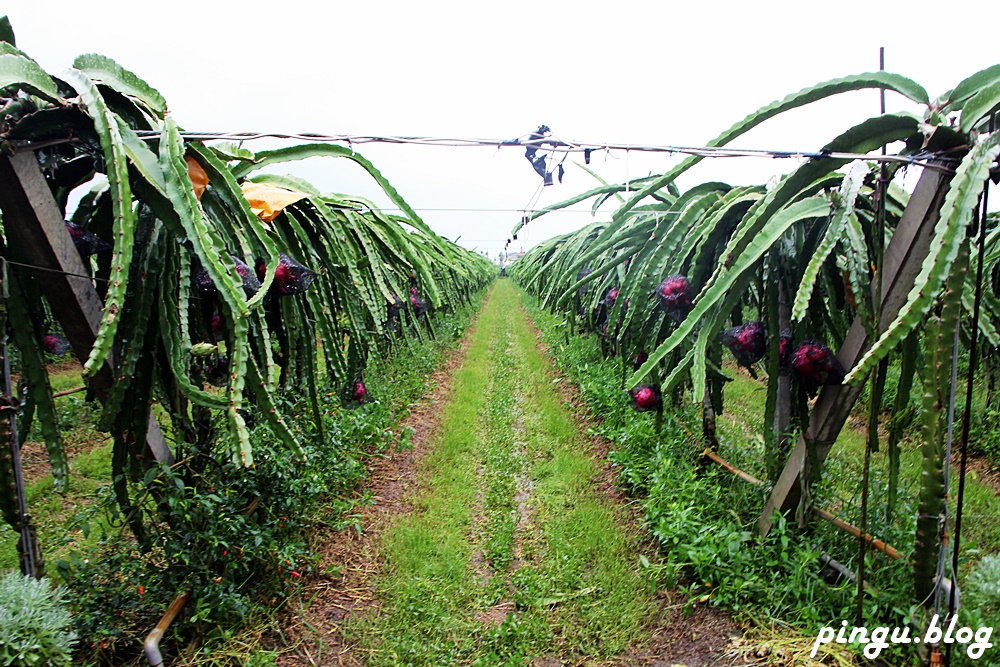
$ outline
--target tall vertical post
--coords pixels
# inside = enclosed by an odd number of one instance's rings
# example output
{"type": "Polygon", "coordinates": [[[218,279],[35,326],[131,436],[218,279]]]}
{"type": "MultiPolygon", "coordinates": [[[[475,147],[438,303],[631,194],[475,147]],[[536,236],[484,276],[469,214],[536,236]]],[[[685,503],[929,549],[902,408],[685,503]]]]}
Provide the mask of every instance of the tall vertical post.
{"type": "MultiPolygon", "coordinates": [[[[876,280],[872,290],[880,289],[879,333],[884,332],[903,306],[928,251],[935,224],[952,175],[925,168],[890,242],[885,248],[881,278],[876,280]]],[[[758,533],[766,536],[772,528],[774,511],[786,514],[795,511],[803,499],[802,489],[810,474],[807,470],[807,439],[813,444],[819,464],[825,461],[863,388],[864,382],[860,380],[852,385],[827,385],[822,388],[810,416],[809,426],[794,447],[758,520],[758,533]]],[[[860,318],[855,318],[838,354],[838,359],[844,368],[853,368],[871,345],[860,318]]]]}

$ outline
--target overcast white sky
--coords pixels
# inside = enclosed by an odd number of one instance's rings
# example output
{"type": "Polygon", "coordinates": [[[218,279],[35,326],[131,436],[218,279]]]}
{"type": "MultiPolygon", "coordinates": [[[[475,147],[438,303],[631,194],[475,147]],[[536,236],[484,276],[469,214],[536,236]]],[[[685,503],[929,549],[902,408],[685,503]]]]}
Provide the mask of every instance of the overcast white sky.
{"type": "MultiPolygon", "coordinates": [[[[187,130],[377,134],[512,139],[546,123],[560,138],[591,142],[700,146],[758,107],[822,80],[878,69],[878,47],[886,47],[886,69],[913,78],[935,98],[978,70],[1000,62],[996,1],[808,2],[552,2],[517,0],[506,2],[190,2],[54,1],[16,3],[5,8],[22,49],[56,75],[82,53],[98,52],[131,69],[163,93],[177,122],[187,130]]],[[[437,232],[496,257],[540,182],[520,150],[369,145],[359,148],[437,232]],[[500,209],[496,212],[442,211],[433,209],[500,209]]],[[[734,142],[733,147],[813,151],[846,129],[878,112],[878,92],[861,90],[777,118],[734,142]]],[[[364,195],[386,204],[363,172],[346,161],[316,158],[273,170],[305,176],[323,190],[364,195]]],[[[706,160],[679,183],[683,188],[708,180],[755,184],[793,167],[787,160],[732,158],[706,160]]],[[[632,153],[594,156],[592,166],[609,182],[666,170],[679,158],[632,153]]],[[[510,248],[516,250],[590,222],[589,206],[577,205],[574,212],[546,216],[530,225],[510,248]]],[[[537,206],[558,202],[597,184],[591,176],[569,164],[565,182],[545,188],[537,206]]],[[[890,92],[888,110],[915,109],[890,92]]],[[[253,141],[248,147],[257,151],[276,144],[253,141]]]]}

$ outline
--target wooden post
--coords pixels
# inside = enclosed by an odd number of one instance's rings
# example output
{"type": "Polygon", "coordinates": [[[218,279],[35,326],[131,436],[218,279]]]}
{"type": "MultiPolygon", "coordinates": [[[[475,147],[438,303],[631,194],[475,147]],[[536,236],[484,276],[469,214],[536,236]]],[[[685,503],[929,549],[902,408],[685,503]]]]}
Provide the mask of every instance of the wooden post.
{"type": "MultiPolygon", "coordinates": [[[[791,437],[790,431],[792,410],[792,381],[790,369],[779,370],[776,385],[775,407],[773,421],[774,437],[774,447],[776,452],[785,452],[791,437]]],[[[778,330],[777,335],[781,336],[786,329],[790,331],[791,325],[790,305],[786,288],[784,272],[779,269],[777,282],[778,296],[778,330]]],[[[768,476],[773,475],[773,470],[768,469],[768,476]]]]}
{"type": "MultiPolygon", "coordinates": [[[[18,260],[42,268],[35,271],[36,280],[79,359],[88,358],[100,325],[103,306],[79,254],[66,228],[63,216],[40,169],[37,159],[31,150],[10,156],[0,155],[0,208],[3,212],[5,233],[8,247],[18,260]]],[[[154,417],[150,412],[147,444],[156,461],[172,465],[175,460],[154,417]]],[[[105,400],[113,382],[113,357],[107,362],[90,381],[99,399],[105,400]]]]}
{"type": "MultiPolygon", "coordinates": [[[[930,239],[952,176],[935,170],[925,169],[885,252],[881,281],[877,279],[881,289],[880,334],[892,322],[905,302],[928,251],[930,239]]],[[[864,386],[864,377],[852,385],[827,385],[822,388],[810,416],[809,427],[805,436],[801,436],[794,447],[758,521],[758,532],[765,537],[771,528],[774,510],[786,514],[798,510],[804,511],[810,500],[802,497],[802,472],[809,478],[806,436],[813,442],[820,465],[826,459],[864,386]]],[[[856,318],[837,357],[844,368],[852,369],[871,345],[860,318],[856,318]]]]}

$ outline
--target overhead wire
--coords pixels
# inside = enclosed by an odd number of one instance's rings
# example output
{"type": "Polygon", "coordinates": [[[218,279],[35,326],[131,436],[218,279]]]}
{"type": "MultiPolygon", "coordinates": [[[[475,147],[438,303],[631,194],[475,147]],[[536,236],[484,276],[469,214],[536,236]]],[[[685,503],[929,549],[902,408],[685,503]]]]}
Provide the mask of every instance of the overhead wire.
{"type": "MultiPolygon", "coordinates": [[[[626,166],[631,151],[695,156],[704,158],[747,157],[782,159],[815,160],[827,158],[903,164],[916,166],[950,174],[955,170],[942,164],[958,160],[930,152],[923,152],[912,155],[863,154],[823,150],[817,151],[733,148],[725,146],[692,146],[599,142],[567,141],[546,133],[543,137],[536,133],[523,135],[514,139],[505,139],[388,135],[211,131],[180,131],[181,137],[188,140],[241,142],[264,139],[282,139],[323,143],[345,143],[353,149],[354,145],[375,143],[443,147],[488,147],[493,149],[534,147],[543,149],[550,153],[564,153],[560,166],[571,153],[584,153],[587,163],[594,152],[603,152],[609,156],[614,151],[625,151],[626,166]]],[[[423,211],[458,212],[519,212],[525,218],[544,212],[553,212],[549,209],[535,209],[543,188],[541,184],[523,209],[418,209],[423,211]]],[[[39,143],[25,142],[10,142],[15,150],[31,150],[54,144],[75,141],[74,136],[39,143]]],[[[136,135],[142,140],[153,141],[160,139],[160,132],[149,130],[135,130],[136,135]]],[[[560,211],[577,213],[592,212],[576,209],[560,211]]],[[[631,189],[626,181],[626,193],[631,189]]]]}
{"type": "Polygon", "coordinates": [[[0,263],[8,265],[13,265],[40,271],[89,280],[101,282],[109,282],[111,280],[83,274],[79,274],[60,270],[33,264],[18,262],[0,256],[0,263]]]}
{"type": "MultiPolygon", "coordinates": [[[[183,131],[179,134],[185,139],[207,141],[234,141],[239,142],[263,139],[285,139],[323,143],[345,143],[352,147],[357,144],[383,143],[443,147],[486,147],[496,149],[511,147],[523,148],[533,146],[554,152],[581,153],[620,151],[677,154],[704,157],[758,157],[809,160],[829,158],[910,164],[949,173],[954,170],[940,164],[928,164],[932,160],[938,161],[951,159],[931,152],[923,152],[912,155],[892,154],[885,155],[819,150],[791,150],[734,148],[723,146],[692,146],[599,142],[566,141],[552,136],[534,139],[528,136],[505,140],[497,139],[448,137],[338,134],[262,132],[215,132],[183,131]]],[[[135,131],[142,140],[158,140],[161,134],[155,131],[135,131]]]]}

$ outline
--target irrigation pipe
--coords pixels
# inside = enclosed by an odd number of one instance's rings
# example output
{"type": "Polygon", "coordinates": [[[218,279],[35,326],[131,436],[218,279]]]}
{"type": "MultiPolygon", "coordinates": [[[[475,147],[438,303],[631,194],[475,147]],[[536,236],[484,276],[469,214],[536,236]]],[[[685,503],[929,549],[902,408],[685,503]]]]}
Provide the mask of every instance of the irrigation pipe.
{"type": "MultiPolygon", "coordinates": [[[[702,456],[710,459],[718,464],[728,471],[743,480],[759,486],[765,485],[765,483],[749,474],[736,468],[723,459],[710,449],[706,449],[702,452],[702,456]]],[[[812,506],[811,510],[818,516],[826,521],[860,539],[862,531],[858,528],[848,523],[831,513],[818,507],[812,506]]],[[[865,532],[864,539],[868,544],[896,560],[901,559],[901,554],[893,547],[865,532]]]]}
{"type": "Polygon", "coordinates": [[[53,398],[61,397],[85,391],[88,388],[84,385],[79,387],[62,391],[57,392],[53,394],[53,398]]]}
{"type": "Polygon", "coordinates": [[[144,651],[147,659],[151,667],[162,667],[163,663],[163,658],[160,651],[159,646],[160,641],[163,635],[187,601],[190,595],[190,591],[186,591],[181,594],[171,603],[166,612],[155,627],[146,638],[144,644],[144,651]]]}
{"type": "MultiPolygon", "coordinates": [[[[820,562],[823,567],[831,569],[854,584],[858,584],[858,576],[842,564],[834,559],[828,554],[820,549],[818,546],[814,545],[814,549],[820,552],[820,562]]],[[[866,581],[862,583],[864,590],[876,597],[881,594],[877,589],[866,581]]]]}
{"type": "MultiPolygon", "coordinates": [[[[854,536],[860,538],[861,534],[860,529],[846,522],[827,511],[814,506],[810,508],[815,514],[828,521],[837,527],[848,532],[854,536]]],[[[891,558],[897,560],[902,558],[901,554],[894,548],[866,533],[864,539],[871,546],[884,553],[891,558]]],[[[959,593],[957,587],[953,587],[952,581],[945,577],[940,578],[940,587],[943,595],[950,596],[953,590],[957,599],[959,593]]]]}
{"type": "MultiPolygon", "coordinates": [[[[820,508],[813,506],[811,509],[816,515],[856,537],[861,538],[862,533],[860,529],[846,522],[829,512],[820,508]]],[[[864,538],[867,543],[874,548],[884,553],[891,558],[898,560],[902,558],[901,554],[893,547],[865,532],[864,538]]]]}
{"type": "Polygon", "coordinates": [[[707,448],[702,452],[702,456],[710,459],[718,464],[731,473],[743,480],[761,487],[766,483],[749,474],[736,468],[723,459],[712,450],[707,448]]]}
{"type": "MultiPolygon", "coordinates": [[[[144,643],[144,651],[151,667],[161,667],[164,663],[159,647],[160,640],[175,618],[190,597],[190,591],[185,591],[175,599],[152,631],[148,634],[144,643]]],[[[250,516],[259,504],[259,497],[254,497],[243,514],[250,516]]]]}

